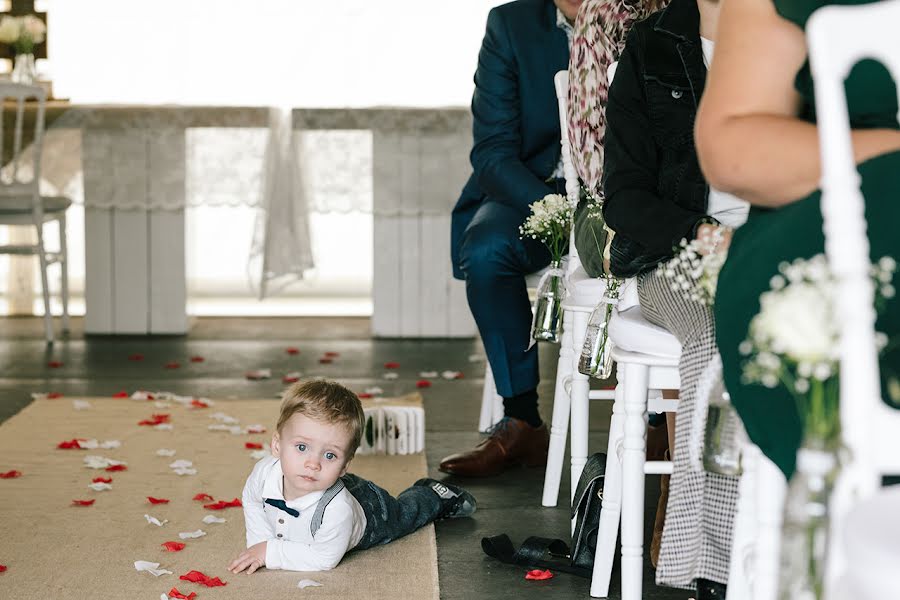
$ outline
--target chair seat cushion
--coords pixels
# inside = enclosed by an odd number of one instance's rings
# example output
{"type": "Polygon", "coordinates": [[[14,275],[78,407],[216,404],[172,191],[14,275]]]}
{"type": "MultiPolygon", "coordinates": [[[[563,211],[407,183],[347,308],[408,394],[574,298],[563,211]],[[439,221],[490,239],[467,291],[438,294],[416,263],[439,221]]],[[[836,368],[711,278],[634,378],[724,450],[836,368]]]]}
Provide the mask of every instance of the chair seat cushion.
{"type": "Polygon", "coordinates": [[[668,331],[647,321],[642,315],[640,306],[635,306],[627,310],[615,312],[610,324],[610,338],[617,347],[627,351],[666,357],[679,357],[682,349],[680,343],[675,336],[668,331]]]}
{"type": "Polygon", "coordinates": [[[571,303],[594,307],[601,300],[606,290],[606,280],[599,278],[590,277],[580,263],[569,275],[567,279],[567,290],[571,303]]]}
{"type": "MultiPolygon", "coordinates": [[[[32,209],[32,198],[29,196],[4,196],[0,195],[0,214],[15,214],[30,213],[32,209]]],[[[61,196],[41,196],[44,213],[52,213],[65,211],[73,202],[68,198],[61,196]]]]}

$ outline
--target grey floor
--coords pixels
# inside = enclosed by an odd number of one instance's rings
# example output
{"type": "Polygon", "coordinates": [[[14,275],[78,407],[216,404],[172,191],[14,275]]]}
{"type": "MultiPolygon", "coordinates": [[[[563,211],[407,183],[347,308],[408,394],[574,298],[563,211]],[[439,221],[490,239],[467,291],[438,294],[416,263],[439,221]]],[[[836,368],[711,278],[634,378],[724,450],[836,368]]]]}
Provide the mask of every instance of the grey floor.
{"type": "MultiPolygon", "coordinates": [[[[32,391],[54,391],[69,395],[110,395],[121,390],[154,389],[218,398],[272,398],[273,410],[281,385],[279,375],[289,371],[337,379],[358,392],[377,384],[389,395],[412,392],[422,370],[460,370],[466,378],[454,381],[436,380],[432,387],[424,390],[427,419],[426,448],[431,477],[444,478],[435,468],[444,455],[474,446],[481,437],[476,431],[482,386],[483,362],[470,362],[470,356],[483,353],[478,340],[373,340],[369,335],[369,319],[333,318],[278,319],[268,318],[217,318],[195,319],[188,336],[167,337],[83,336],[81,319],[74,319],[71,335],[49,347],[43,342],[41,320],[32,318],[0,318],[0,422],[27,406],[32,391]],[[252,382],[243,377],[246,370],[271,367],[274,379],[252,382]],[[399,361],[398,380],[384,380],[384,362],[399,361]],[[327,350],[341,353],[333,364],[320,364],[317,359],[327,350]],[[302,353],[291,357],[283,351],[288,346],[297,346],[302,353]],[[144,354],[143,362],[128,361],[129,354],[144,354]],[[179,369],[163,368],[170,360],[182,363],[179,369]],[[190,356],[202,355],[206,362],[190,363],[190,356]],[[48,361],[62,361],[60,368],[48,368],[48,361]]],[[[555,509],[540,506],[544,470],[521,468],[488,480],[449,480],[466,486],[478,499],[478,511],[473,519],[438,522],[437,531],[441,595],[442,599],[515,598],[589,598],[589,580],[563,574],[541,582],[523,580],[526,569],[502,564],[482,555],[480,538],[506,532],[517,544],[530,535],[566,539],[569,530],[568,501],[569,480],[565,468],[560,503],[555,509]]],[[[544,382],[539,389],[543,417],[550,422],[556,347],[542,345],[541,368],[544,382]]],[[[590,451],[606,450],[610,404],[596,401],[591,410],[590,451]]],[[[655,587],[649,561],[644,575],[644,599],[685,600],[690,592],[655,587]]],[[[649,537],[658,493],[657,477],[647,478],[645,531],[649,537]]],[[[614,568],[610,598],[619,598],[618,561],[614,568]]]]}

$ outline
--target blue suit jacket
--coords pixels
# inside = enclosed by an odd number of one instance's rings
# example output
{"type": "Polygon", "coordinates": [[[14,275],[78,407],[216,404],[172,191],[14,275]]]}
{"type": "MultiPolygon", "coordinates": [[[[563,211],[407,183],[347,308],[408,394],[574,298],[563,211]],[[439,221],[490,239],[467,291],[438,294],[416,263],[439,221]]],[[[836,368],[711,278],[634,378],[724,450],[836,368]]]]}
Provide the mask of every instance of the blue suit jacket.
{"type": "Polygon", "coordinates": [[[486,32],[479,55],[472,106],[474,145],[470,155],[473,171],[452,213],[451,252],[455,278],[463,278],[459,265],[459,247],[463,233],[482,202],[495,201],[512,206],[521,211],[523,222],[529,212],[528,205],[553,191],[546,181],[556,167],[560,152],[560,127],[553,77],[559,71],[567,68],[569,53],[566,33],[556,26],[556,7],[552,0],[517,0],[491,9],[488,17],[486,32]]]}

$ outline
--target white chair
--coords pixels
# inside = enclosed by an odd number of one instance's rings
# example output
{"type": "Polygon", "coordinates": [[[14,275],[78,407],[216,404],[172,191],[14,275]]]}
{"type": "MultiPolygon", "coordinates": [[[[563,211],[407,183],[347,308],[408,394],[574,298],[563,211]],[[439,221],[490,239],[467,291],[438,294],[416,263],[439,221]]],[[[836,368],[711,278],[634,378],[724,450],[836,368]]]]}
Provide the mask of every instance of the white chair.
{"type": "MultiPolygon", "coordinates": [[[[821,184],[826,256],[837,281],[836,313],[840,315],[840,385],[842,434],[851,459],[843,468],[832,499],[832,530],[826,587],[833,585],[840,573],[856,562],[837,541],[841,538],[844,519],[853,504],[878,492],[883,474],[900,474],[900,412],[882,403],[875,335],[874,289],[869,277],[870,249],[866,232],[865,203],[860,188],[860,177],[854,162],[850,126],[843,82],[855,64],[864,58],[874,58],[886,67],[896,82],[900,79],[900,39],[896,34],[896,25],[900,20],[900,0],[886,0],[859,6],[827,6],[812,14],[807,27],[810,65],[814,80],[822,170],[821,184]]],[[[884,592],[893,596],[893,589],[884,592]]]]}
{"type": "Polygon", "coordinates": [[[0,157],[5,143],[3,112],[14,102],[15,110],[12,151],[12,162],[4,168],[0,177],[0,225],[15,226],[33,226],[36,231],[36,244],[0,245],[0,253],[20,255],[37,255],[40,263],[44,308],[45,337],[48,343],[54,340],[47,269],[50,264],[59,262],[61,270],[62,328],[68,332],[68,286],[65,212],[72,202],[68,198],[56,196],[42,196],[39,191],[42,141],[43,141],[46,94],[41,87],[4,82],[0,84],[0,157]],[[23,133],[25,129],[26,103],[30,99],[36,100],[35,110],[34,135],[30,160],[23,159],[23,133]],[[57,220],[59,227],[59,249],[56,253],[47,251],[44,241],[43,224],[57,220]]]}

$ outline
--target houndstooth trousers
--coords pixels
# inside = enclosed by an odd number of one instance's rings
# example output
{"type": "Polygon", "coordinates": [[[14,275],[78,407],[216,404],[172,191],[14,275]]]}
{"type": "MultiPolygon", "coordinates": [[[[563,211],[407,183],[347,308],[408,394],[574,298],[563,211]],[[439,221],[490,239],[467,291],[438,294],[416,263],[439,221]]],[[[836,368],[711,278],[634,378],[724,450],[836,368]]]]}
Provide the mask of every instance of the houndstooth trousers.
{"type": "Polygon", "coordinates": [[[642,314],[649,321],[664,328],[676,336],[682,346],[679,370],[681,384],[676,422],[674,463],[656,578],[658,584],[673,587],[693,589],[697,578],[702,578],[725,584],[728,580],[734,515],[738,497],[738,478],[715,474],[691,467],[688,449],[694,412],[697,408],[697,385],[702,372],[716,354],[714,318],[710,308],[700,303],[686,299],[670,289],[669,282],[657,269],[638,277],[638,291],[642,314]]]}

